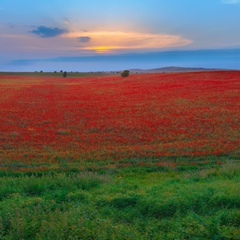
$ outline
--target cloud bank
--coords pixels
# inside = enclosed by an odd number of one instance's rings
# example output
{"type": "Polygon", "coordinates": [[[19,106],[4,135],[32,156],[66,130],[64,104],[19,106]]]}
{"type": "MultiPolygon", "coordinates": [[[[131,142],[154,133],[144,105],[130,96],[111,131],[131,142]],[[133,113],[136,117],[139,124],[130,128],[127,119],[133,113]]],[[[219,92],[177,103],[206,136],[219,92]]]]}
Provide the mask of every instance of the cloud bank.
{"type": "Polygon", "coordinates": [[[76,39],[85,44],[78,47],[79,50],[90,51],[101,54],[102,53],[114,53],[119,51],[123,52],[126,51],[128,52],[132,50],[144,51],[149,50],[153,50],[167,48],[173,48],[185,46],[190,44],[193,42],[190,40],[177,35],[161,34],[153,34],[130,32],[121,32],[115,31],[117,32],[107,31],[96,31],[94,32],[87,32],[87,37],[85,32],[85,36],[80,36],[84,33],[78,32],[70,32],[62,36],[63,38],[76,39]]]}

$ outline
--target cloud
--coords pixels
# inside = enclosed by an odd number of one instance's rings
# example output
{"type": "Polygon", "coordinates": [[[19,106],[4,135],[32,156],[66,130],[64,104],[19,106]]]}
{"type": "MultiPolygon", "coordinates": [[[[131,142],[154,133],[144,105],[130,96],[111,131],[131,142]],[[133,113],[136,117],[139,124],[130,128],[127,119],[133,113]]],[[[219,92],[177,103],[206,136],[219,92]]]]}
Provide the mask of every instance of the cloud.
{"type": "Polygon", "coordinates": [[[39,37],[44,38],[51,38],[56,37],[63,34],[68,32],[67,30],[59,28],[52,28],[44,26],[38,26],[35,30],[29,31],[29,32],[39,36],[39,37]]]}
{"type": "Polygon", "coordinates": [[[10,23],[7,25],[11,28],[15,28],[17,26],[14,24],[10,23]]]}
{"type": "Polygon", "coordinates": [[[225,4],[236,4],[240,3],[240,0],[223,0],[221,1],[225,4]]]}
{"type": "Polygon", "coordinates": [[[125,32],[98,31],[94,32],[87,32],[88,37],[84,36],[79,38],[80,32],[69,32],[61,37],[73,39],[76,38],[80,40],[80,42],[85,42],[84,47],[83,45],[79,46],[79,50],[90,51],[97,53],[114,53],[119,51],[124,52],[134,51],[136,50],[141,51],[162,49],[180,47],[188,45],[192,43],[192,41],[177,35],[161,34],[150,34],[131,32],[125,32]]]}
{"type": "Polygon", "coordinates": [[[80,41],[78,42],[85,43],[86,43],[91,41],[91,37],[85,36],[81,37],[76,38],[80,41]]]}

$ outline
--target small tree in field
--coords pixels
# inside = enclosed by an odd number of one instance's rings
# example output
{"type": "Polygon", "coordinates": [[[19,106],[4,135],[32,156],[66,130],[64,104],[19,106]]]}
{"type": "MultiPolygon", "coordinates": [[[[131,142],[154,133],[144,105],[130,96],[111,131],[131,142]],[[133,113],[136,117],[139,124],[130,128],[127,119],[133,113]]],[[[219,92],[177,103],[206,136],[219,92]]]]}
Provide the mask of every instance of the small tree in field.
{"type": "Polygon", "coordinates": [[[67,77],[67,72],[65,72],[67,71],[63,72],[63,76],[64,78],[67,77]]]}
{"type": "Polygon", "coordinates": [[[130,73],[130,71],[128,70],[124,70],[121,74],[122,77],[128,77],[130,73]]]}

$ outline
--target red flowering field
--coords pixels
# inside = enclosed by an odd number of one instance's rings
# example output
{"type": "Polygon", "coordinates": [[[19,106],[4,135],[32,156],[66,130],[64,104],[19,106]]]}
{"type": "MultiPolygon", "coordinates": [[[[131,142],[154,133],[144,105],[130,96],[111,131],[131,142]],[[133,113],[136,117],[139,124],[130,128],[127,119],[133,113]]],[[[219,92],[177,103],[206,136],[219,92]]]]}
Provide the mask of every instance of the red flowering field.
{"type": "Polygon", "coordinates": [[[21,170],[22,164],[45,170],[65,159],[73,164],[88,161],[110,161],[111,165],[124,159],[156,159],[160,162],[162,158],[167,157],[185,156],[189,157],[210,156],[239,156],[240,142],[240,71],[220,71],[218,72],[210,72],[155,74],[136,74],[124,79],[119,76],[109,76],[76,78],[0,75],[0,166],[2,170],[17,167],[21,170]]]}

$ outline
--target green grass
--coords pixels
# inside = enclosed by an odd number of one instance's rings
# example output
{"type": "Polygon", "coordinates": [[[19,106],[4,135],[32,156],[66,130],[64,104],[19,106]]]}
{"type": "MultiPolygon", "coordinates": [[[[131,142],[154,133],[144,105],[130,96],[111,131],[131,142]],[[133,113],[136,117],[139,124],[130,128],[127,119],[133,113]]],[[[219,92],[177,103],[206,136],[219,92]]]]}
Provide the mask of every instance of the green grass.
{"type": "Polygon", "coordinates": [[[51,170],[47,172],[23,173],[10,171],[1,173],[0,190],[0,239],[144,239],[240,239],[240,164],[238,160],[228,160],[226,156],[220,164],[216,164],[216,159],[209,159],[208,164],[193,167],[190,163],[190,159],[181,159],[183,165],[175,168],[150,166],[141,167],[137,165],[137,160],[132,160],[133,166],[114,169],[104,169],[100,167],[79,172],[66,167],[63,169],[51,170]]]}

